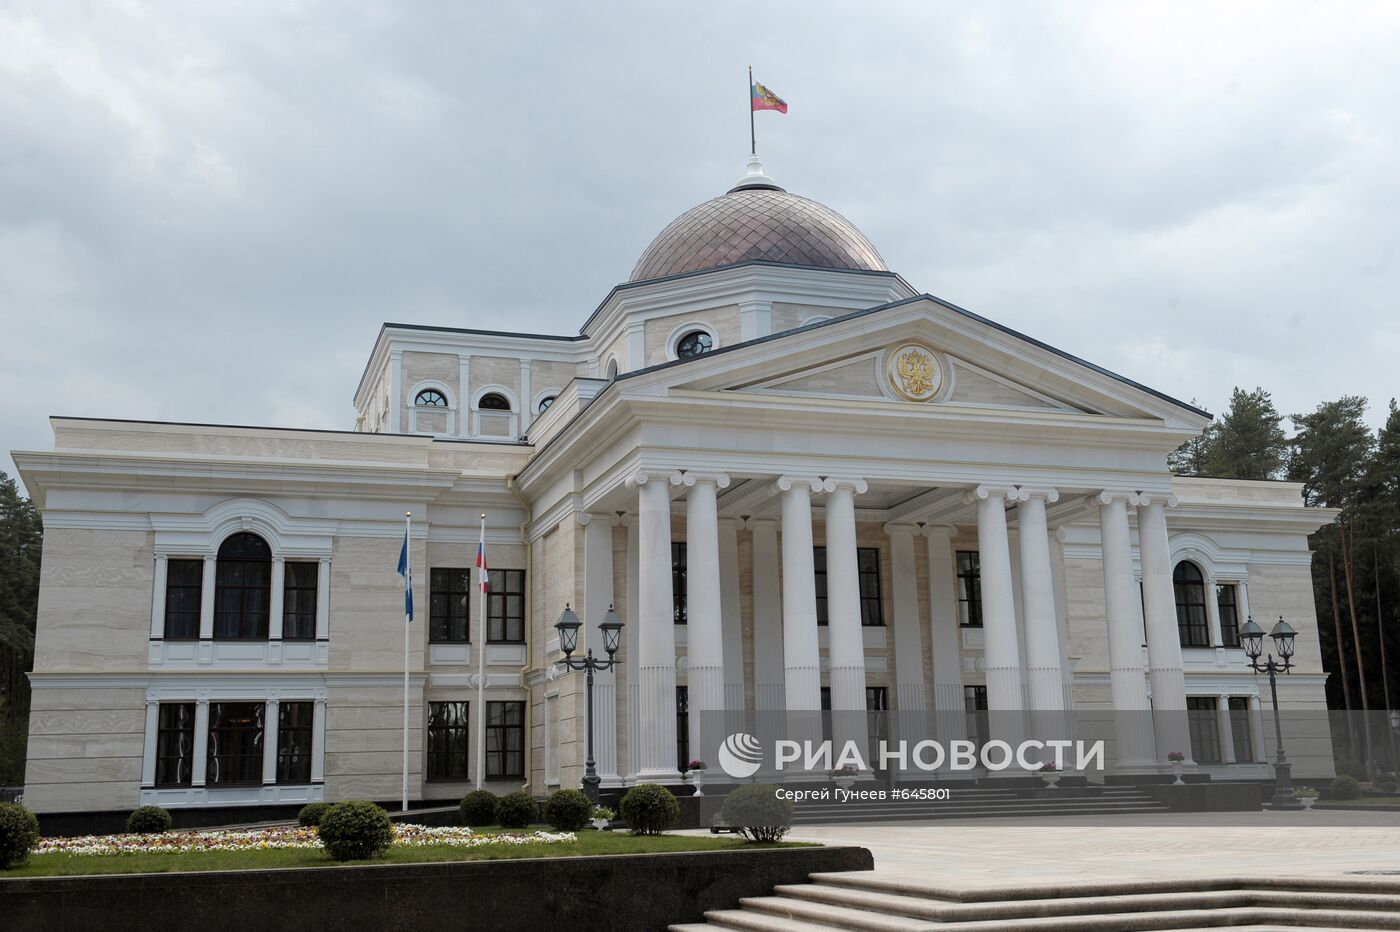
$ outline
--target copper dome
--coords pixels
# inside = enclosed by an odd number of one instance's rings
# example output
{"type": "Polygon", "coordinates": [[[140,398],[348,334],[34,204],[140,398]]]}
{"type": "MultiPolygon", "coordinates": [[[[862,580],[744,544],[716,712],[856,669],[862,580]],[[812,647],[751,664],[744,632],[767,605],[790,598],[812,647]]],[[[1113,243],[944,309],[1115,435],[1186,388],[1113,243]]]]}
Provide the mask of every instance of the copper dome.
{"type": "Polygon", "coordinates": [[[676,218],[653,240],[634,267],[629,282],[645,281],[682,273],[756,260],[824,268],[887,271],[884,261],[869,240],[849,221],[825,205],[787,192],[772,182],[752,160],[749,175],[726,194],[698,205],[676,218]]]}

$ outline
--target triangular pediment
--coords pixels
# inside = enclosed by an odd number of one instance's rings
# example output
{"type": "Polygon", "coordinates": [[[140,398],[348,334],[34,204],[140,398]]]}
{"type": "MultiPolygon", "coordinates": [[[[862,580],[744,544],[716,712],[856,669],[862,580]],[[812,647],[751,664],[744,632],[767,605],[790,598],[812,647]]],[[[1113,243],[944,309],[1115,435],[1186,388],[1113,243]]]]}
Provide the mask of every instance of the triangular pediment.
{"type": "Polygon", "coordinates": [[[627,388],[653,394],[706,392],[733,395],[784,397],[788,403],[864,401],[884,405],[902,405],[1038,415],[1148,419],[1166,426],[1199,430],[1208,420],[1208,415],[1113,373],[931,297],[923,296],[725,348],[704,356],[647,370],[645,380],[627,388]]]}

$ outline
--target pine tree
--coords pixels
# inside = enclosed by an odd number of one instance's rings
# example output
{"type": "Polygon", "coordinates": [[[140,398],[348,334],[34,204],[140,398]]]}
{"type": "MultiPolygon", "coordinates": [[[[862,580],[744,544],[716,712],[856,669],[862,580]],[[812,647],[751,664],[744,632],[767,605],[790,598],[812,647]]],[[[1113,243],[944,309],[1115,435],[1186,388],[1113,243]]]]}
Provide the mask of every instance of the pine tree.
{"type": "Polygon", "coordinates": [[[1268,392],[1258,387],[1250,392],[1237,387],[1233,391],[1229,407],[1220,420],[1206,454],[1204,475],[1251,480],[1277,478],[1284,467],[1289,444],[1281,425],[1283,418],[1276,409],[1268,392]]]}
{"type": "MultiPolygon", "coordinates": [[[[1198,436],[1187,441],[1168,455],[1168,469],[1177,476],[1200,476],[1207,475],[1206,466],[1210,450],[1219,427],[1218,423],[1210,423],[1198,436]]],[[[1192,407],[1200,407],[1199,402],[1193,398],[1191,402],[1192,407]]]]}
{"type": "Polygon", "coordinates": [[[42,546],[42,527],[39,514],[30,501],[21,495],[14,480],[0,471],[0,784],[9,785],[23,781],[25,740],[29,702],[29,687],[26,673],[32,668],[42,546]]]}

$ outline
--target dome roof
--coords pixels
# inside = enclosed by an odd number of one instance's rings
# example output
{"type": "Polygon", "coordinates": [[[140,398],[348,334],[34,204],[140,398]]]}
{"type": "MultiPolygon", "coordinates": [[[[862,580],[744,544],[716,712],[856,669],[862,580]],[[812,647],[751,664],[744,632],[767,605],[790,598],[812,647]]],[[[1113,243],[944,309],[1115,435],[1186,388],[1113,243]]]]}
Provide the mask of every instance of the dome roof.
{"type": "Polygon", "coordinates": [[[757,158],[750,158],[748,174],[727,193],[688,210],[663,229],[638,260],[628,281],[645,281],[682,273],[756,260],[824,268],[887,271],[884,261],[869,240],[851,223],[835,211],[815,201],[786,192],[764,174],[757,158]]]}

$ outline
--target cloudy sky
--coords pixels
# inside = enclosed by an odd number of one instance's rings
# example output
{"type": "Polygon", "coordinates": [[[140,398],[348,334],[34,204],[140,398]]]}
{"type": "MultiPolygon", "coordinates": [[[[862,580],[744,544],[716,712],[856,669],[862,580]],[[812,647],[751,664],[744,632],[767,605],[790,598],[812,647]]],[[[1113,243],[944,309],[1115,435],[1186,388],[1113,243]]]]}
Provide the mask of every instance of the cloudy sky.
{"type": "Polygon", "coordinates": [[[1295,3],[639,3],[58,3],[0,0],[0,450],[46,448],[48,414],[352,428],[352,393],[381,321],[572,333],[670,218],[727,188],[742,172],[748,144],[745,65],[791,103],[789,115],[758,113],[759,154],[781,185],[831,205],[854,221],[911,284],[1181,398],[1220,411],[1233,385],[1268,387],[1285,414],[1349,392],[1369,395],[1375,424],[1400,383],[1400,5],[1295,3]]]}

